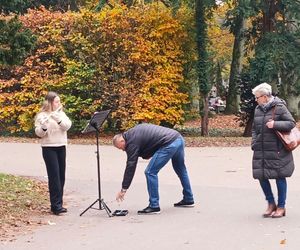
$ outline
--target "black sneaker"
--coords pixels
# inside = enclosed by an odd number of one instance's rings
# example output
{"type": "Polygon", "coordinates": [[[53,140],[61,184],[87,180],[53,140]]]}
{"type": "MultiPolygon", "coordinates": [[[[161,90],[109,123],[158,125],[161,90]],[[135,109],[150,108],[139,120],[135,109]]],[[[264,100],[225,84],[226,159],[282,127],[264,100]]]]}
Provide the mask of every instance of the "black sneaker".
{"type": "Polygon", "coordinates": [[[194,201],[189,202],[182,200],[179,202],[174,204],[174,207],[194,207],[195,203],[194,205],[194,201]]]}
{"type": "Polygon", "coordinates": [[[150,214],[159,214],[160,212],[160,207],[154,208],[152,208],[148,206],[149,207],[144,208],[146,209],[140,210],[138,212],[139,215],[150,214]]]}
{"type": "Polygon", "coordinates": [[[58,215],[62,213],[66,213],[67,211],[67,209],[63,207],[57,210],[51,209],[52,213],[56,215],[58,215]]]}

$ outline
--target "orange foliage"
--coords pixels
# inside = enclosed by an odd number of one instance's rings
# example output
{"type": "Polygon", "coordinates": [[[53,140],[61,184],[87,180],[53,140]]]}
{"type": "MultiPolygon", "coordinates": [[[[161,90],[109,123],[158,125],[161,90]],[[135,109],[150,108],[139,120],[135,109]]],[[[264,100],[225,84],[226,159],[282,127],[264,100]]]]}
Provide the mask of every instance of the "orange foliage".
{"type": "MultiPolygon", "coordinates": [[[[218,7],[213,13],[214,18],[210,19],[209,24],[208,32],[208,36],[210,43],[210,50],[213,54],[213,59],[214,63],[219,62],[222,66],[227,64],[228,68],[227,70],[229,71],[229,66],[231,61],[232,51],[234,40],[234,36],[230,33],[229,29],[222,26],[226,17],[226,13],[229,7],[226,3],[218,5],[218,7]]],[[[229,72],[226,73],[229,74],[229,72]]]]}
{"type": "Polygon", "coordinates": [[[119,128],[127,128],[140,121],[146,121],[156,123],[164,122],[173,125],[180,122],[183,114],[182,106],[186,101],[186,95],[179,92],[179,86],[183,80],[182,73],[183,64],[182,53],[182,45],[188,37],[178,21],[173,18],[169,10],[162,6],[156,5],[149,5],[142,8],[135,8],[127,9],[123,7],[104,10],[99,14],[84,9],[81,13],[67,13],[51,12],[44,9],[31,11],[21,19],[25,26],[31,29],[39,38],[34,53],[25,60],[24,64],[19,67],[11,68],[11,78],[0,81],[0,89],[3,93],[0,99],[0,105],[4,107],[0,113],[0,117],[6,129],[13,132],[20,131],[27,131],[32,128],[34,116],[39,109],[40,103],[47,90],[57,91],[66,105],[66,109],[73,121],[75,130],[80,130],[93,111],[109,108],[113,110],[111,124],[119,128]]]}

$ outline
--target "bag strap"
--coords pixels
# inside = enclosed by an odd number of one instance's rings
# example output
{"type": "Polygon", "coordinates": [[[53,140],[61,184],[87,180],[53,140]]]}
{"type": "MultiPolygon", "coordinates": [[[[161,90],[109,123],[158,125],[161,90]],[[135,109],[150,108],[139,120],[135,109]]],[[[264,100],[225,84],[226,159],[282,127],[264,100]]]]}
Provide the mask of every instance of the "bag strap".
{"type": "Polygon", "coordinates": [[[274,120],[275,116],[276,104],[272,109],[272,120],[274,120]]]}

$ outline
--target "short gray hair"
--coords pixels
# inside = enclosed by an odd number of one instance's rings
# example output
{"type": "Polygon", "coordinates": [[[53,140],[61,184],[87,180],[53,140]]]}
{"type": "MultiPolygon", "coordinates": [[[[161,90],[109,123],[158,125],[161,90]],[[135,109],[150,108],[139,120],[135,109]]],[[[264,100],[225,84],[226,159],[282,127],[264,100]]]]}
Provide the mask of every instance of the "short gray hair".
{"type": "Polygon", "coordinates": [[[271,85],[267,84],[269,83],[263,82],[265,83],[262,83],[258,85],[254,88],[252,90],[253,95],[256,95],[254,94],[258,93],[265,95],[270,96],[272,95],[272,89],[271,85]]]}
{"type": "Polygon", "coordinates": [[[115,147],[117,146],[117,142],[122,138],[123,138],[123,137],[122,133],[115,135],[113,138],[112,142],[115,147]]]}

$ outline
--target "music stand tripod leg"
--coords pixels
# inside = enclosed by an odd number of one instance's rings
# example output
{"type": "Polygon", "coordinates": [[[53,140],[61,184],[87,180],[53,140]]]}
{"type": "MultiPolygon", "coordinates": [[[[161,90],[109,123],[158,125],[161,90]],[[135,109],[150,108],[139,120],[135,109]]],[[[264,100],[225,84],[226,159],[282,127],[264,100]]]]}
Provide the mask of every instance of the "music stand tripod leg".
{"type": "Polygon", "coordinates": [[[111,211],[104,201],[102,198],[100,201],[103,207],[103,210],[104,208],[107,213],[109,217],[113,217],[111,215],[111,211]]]}
{"type": "Polygon", "coordinates": [[[93,203],[80,214],[81,217],[87,210],[88,210],[93,207],[93,205],[97,203],[99,200],[98,198],[94,203],[93,203]]]}

